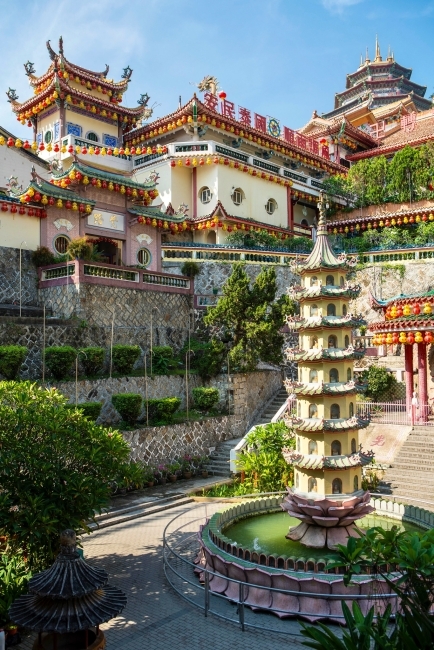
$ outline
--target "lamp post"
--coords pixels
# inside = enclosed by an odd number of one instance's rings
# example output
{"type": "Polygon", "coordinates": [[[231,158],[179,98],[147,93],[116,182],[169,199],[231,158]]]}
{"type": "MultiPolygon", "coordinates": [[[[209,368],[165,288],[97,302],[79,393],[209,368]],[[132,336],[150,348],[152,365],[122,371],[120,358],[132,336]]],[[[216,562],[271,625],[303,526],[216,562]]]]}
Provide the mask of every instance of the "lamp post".
{"type": "Polygon", "coordinates": [[[19,270],[19,304],[20,306],[19,311],[19,315],[21,319],[22,311],[22,247],[25,243],[27,246],[27,241],[22,241],[20,244],[20,249],[19,270]]]}

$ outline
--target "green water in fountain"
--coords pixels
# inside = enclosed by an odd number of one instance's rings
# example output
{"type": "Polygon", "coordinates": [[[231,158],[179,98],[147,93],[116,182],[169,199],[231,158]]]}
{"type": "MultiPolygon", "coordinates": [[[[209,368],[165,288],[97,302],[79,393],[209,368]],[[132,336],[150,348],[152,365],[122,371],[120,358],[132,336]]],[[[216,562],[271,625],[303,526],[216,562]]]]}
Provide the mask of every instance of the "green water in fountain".
{"type": "MultiPolygon", "coordinates": [[[[300,521],[283,512],[253,516],[239,521],[224,529],[225,536],[243,548],[250,549],[259,553],[264,553],[268,555],[307,557],[314,559],[331,559],[337,557],[335,553],[327,549],[317,549],[305,547],[301,543],[286,539],[289,527],[298,525],[300,521]]],[[[386,530],[390,530],[395,525],[402,530],[413,531],[420,531],[421,529],[414,525],[386,517],[372,514],[362,518],[357,524],[363,531],[373,527],[381,527],[386,530]]]]}

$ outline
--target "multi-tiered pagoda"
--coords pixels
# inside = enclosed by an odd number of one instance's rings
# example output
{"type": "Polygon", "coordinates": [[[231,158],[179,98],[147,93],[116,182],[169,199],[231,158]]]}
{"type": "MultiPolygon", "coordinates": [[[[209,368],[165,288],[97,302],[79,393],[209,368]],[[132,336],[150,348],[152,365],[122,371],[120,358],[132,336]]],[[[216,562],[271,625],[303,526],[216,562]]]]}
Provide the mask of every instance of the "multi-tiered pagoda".
{"type": "Polygon", "coordinates": [[[288,356],[298,362],[298,382],[287,381],[287,390],[297,396],[297,413],[292,416],[289,424],[296,431],[296,450],[284,450],[286,459],[294,465],[295,487],[288,489],[289,493],[282,506],[290,514],[302,520],[300,525],[289,531],[288,538],[301,541],[305,546],[334,548],[337,543],[344,543],[348,535],[354,534],[354,521],[374,510],[369,504],[369,493],[361,491],[361,467],[372,460],[372,453],[365,454],[359,449],[358,430],[369,424],[357,416],[355,406],[356,394],[365,388],[353,378],[353,360],[364,355],[364,350],[352,347],[352,330],[364,323],[361,317],[349,313],[349,301],[358,295],[361,288],[346,281],[346,273],[356,264],[356,259],[334,254],[328,241],[325,214],[325,200],[323,194],[319,203],[320,215],[317,238],[313,251],[304,262],[296,264],[294,270],[302,276],[302,286],[292,288],[290,292],[300,303],[300,316],[288,319],[290,327],[299,331],[301,348],[288,350],[288,356]]]}

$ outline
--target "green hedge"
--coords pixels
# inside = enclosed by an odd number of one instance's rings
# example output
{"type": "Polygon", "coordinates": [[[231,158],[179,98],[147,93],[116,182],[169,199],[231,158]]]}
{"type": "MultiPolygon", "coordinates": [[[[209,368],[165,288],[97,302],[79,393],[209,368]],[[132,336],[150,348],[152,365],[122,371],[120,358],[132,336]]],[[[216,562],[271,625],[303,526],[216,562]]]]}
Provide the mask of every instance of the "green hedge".
{"type": "Polygon", "coordinates": [[[81,410],[85,416],[94,421],[96,421],[100,414],[102,407],[102,402],[85,402],[83,403],[79,403],[76,408],[76,404],[67,404],[66,407],[73,409],[77,408],[81,410]]]}
{"type": "Polygon", "coordinates": [[[70,346],[54,346],[46,348],[45,353],[45,363],[47,367],[56,379],[66,379],[71,373],[72,367],[77,355],[77,350],[70,346]]]}
{"type": "Polygon", "coordinates": [[[154,421],[164,420],[169,422],[173,420],[174,413],[180,408],[181,401],[178,397],[168,397],[161,399],[150,399],[144,404],[148,406],[148,415],[150,420],[156,420],[154,421]]]}
{"type": "Polygon", "coordinates": [[[115,345],[112,349],[112,353],[113,365],[116,371],[122,374],[130,374],[136,362],[140,355],[141,351],[140,347],[137,345],[115,345]]]}
{"type": "Polygon", "coordinates": [[[0,346],[0,375],[11,381],[16,378],[27,353],[27,347],[16,345],[8,345],[6,346],[0,346]]]}
{"type": "Polygon", "coordinates": [[[195,407],[199,410],[207,412],[219,401],[219,393],[218,389],[214,388],[201,387],[197,387],[192,390],[195,407]]]}
{"type": "Polygon", "coordinates": [[[173,360],[174,356],[172,347],[168,346],[155,346],[152,350],[152,365],[153,373],[162,375],[166,374],[173,364],[173,360]]]}
{"type": "Polygon", "coordinates": [[[112,404],[119,413],[124,421],[130,424],[134,424],[137,420],[141,411],[142,403],[142,397],[140,394],[128,393],[124,393],[120,394],[112,395],[112,404]]]}
{"type": "Polygon", "coordinates": [[[103,369],[104,362],[105,352],[104,348],[96,347],[87,347],[83,348],[80,348],[79,352],[80,354],[79,359],[83,367],[86,376],[91,376],[100,373],[103,369]]]}

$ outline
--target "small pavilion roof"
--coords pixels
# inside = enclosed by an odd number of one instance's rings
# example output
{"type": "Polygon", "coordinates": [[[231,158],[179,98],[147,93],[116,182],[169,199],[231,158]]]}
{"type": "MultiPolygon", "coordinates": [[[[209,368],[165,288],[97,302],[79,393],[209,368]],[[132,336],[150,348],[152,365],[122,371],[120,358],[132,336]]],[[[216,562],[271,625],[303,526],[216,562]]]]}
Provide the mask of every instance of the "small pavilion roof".
{"type": "Polygon", "coordinates": [[[184,212],[178,213],[173,212],[161,211],[159,206],[130,205],[127,209],[130,214],[139,217],[147,217],[154,219],[166,221],[176,223],[181,223],[186,220],[186,215],[184,212]]]}
{"type": "Polygon", "coordinates": [[[284,420],[291,426],[300,431],[313,432],[332,431],[330,432],[351,430],[364,428],[369,425],[370,421],[362,419],[359,415],[355,415],[350,418],[336,419],[310,418],[306,418],[290,417],[284,420]]]}
{"type": "Polygon", "coordinates": [[[365,351],[363,348],[354,348],[351,346],[345,349],[331,348],[312,348],[308,350],[304,350],[296,348],[287,348],[284,353],[288,355],[288,359],[300,362],[319,362],[328,361],[333,362],[343,360],[351,360],[363,358],[365,351]]]}
{"type": "Polygon", "coordinates": [[[79,195],[69,188],[62,188],[44,180],[33,171],[32,174],[32,178],[26,189],[22,191],[18,198],[24,197],[28,192],[31,187],[37,193],[58,199],[85,204],[93,206],[97,203],[93,200],[79,195]]]}
{"type": "Polygon", "coordinates": [[[282,453],[287,463],[293,464],[299,468],[314,470],[323,469],[344,470],[369,464],[372,460],[374,456],[374,452],[366,452],[368,453],[359,452],[349,455],[329,456],[302,454],[294,450],[283,448],[282,453]]]}
{"type": "Polygon", "coordinates": [[[52,171],[53,178],[56,180],[67,178],[72,171],[79,172],[84,176],[93,177],[102,180],[111,181],[117,184],[127,186],[132,188],[145,190],[150,189],[154,189],[157,183],[157,179],[151,177],[140,183],[132,179],[131,176],[127,176],[103,170],[99,168],[82,162],[75,156],[75,159],[67,170],[62,170],[59,172],[52,171]]]}
{"type": "Polygon", "coordinates": [[[360,285],[351,285],[348,283],[344,286],[319,285],[321,284],[308,287],[303,287],[297,286],[291,287],[288,293],[297,300],[303,299],[305,300],[316,299],[323,296],[329,298],[341,298],[345,297],[351,299],[357,298],[361,290],[360,285]]]}
{"type": "Polygon", "coordinates": [[[364,392],[366,385],[352,381],[346,382],[324,383],[325,382],[306,383],[285,381],[285,385],[288,392],[292,392],[297,395],[310,396],[318,395],[341,396],[360,393],[364,392]]]}

